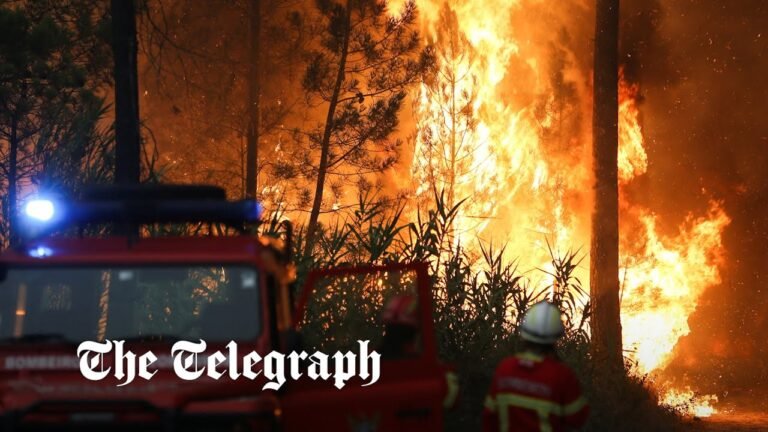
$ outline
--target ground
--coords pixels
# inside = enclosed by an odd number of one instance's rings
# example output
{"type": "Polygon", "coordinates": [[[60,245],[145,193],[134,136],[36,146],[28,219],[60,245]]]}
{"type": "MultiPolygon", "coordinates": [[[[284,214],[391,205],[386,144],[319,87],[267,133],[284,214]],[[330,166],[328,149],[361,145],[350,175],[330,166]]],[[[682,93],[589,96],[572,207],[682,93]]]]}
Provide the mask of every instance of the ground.
{"type": "Polygon", "coordinates": [[[717,407],[719,412],[711,417],[692,423],[692,430],[697,430],[711,432],[747,432],[768,431],[768,396],[755,394],[751,391],[741,391],[728,394],[720,398],[720,402],[717,407]]]}

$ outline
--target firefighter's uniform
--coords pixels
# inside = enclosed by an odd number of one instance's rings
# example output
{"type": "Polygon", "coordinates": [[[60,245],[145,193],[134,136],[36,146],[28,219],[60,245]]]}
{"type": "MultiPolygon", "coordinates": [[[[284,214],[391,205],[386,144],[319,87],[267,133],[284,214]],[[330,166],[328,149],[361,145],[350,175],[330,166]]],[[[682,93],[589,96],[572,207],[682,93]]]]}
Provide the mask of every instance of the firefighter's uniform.
{"type": "MultiPolygon", "coordinates": [[[[483,427],[485,432],[505,432],[509,431],[532,432],[554,432],[567,431],[579,428],[586,422],[589,410],[586,400],[582,394],[579,382],[570,368],[555,358],[554,354],[541,354],[532,350],[523,352],[503,360],[496,369],[485,403],[483,415],[483,427]]],[[[552,305],[542,302],[532,307],[526,315],[521,326],[521,335],[526,341],[541,345],[553,345],[563,332],[559,309],[552,305]]]]}
{"type": "Polygon", "coordinates": [[[484,419],[484,432],[526,431],[559,432],[581,427],[587,419],[589,409],[576,378],[569,368],[552,357],[541,356],[526,352],[506,359],[499,365],[493,378],[490,391],[485,400],[484,419]]]}

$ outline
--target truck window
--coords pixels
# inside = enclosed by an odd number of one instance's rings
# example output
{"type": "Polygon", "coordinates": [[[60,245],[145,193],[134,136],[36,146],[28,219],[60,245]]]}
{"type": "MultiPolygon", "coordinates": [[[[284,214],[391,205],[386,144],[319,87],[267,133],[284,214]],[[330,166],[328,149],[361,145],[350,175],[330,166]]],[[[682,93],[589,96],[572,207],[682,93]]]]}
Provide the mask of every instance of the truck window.
{"type": "Polygon", "coordinates": [[[78,343],[85,340],[158,338],[196,340],[201,338],[209,342],[254,339],[260,332],[261,316],[259,306],[259,275],[254,268],[246,266],[212,266],[179,266],[11,268],[6,279],[0,285],[0,338],[13,338],[40,335],[56,335],[78,343]]]}
{"type": "Polygon", "coordinates": [[[304,315],[300,327],[303,342],[309,348],[329,353],[356,349],[358,340],[370,340],[369,347],[379,352],[386,351],[385,358],[414,357],[421,353],[420,336],[420,324],[422,317],[417,308],[414,313],[417,324],[411,329],[385,323],[383,317],[384,308],[397,297],[409,296],[418,302],[417,279],[416,273],[411,271],[395,271],[389,270],[324,276],[317,279],[308,298],[304,315]]]}

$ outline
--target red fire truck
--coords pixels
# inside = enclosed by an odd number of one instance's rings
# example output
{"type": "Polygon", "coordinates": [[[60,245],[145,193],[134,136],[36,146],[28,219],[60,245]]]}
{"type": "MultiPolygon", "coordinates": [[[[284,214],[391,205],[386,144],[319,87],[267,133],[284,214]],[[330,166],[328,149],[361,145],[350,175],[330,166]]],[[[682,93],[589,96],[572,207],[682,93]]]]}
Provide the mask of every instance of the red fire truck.
{"type": "Polygon", "coordinates": [[[23,238],[0,255],[0,430],[133,430],[244,431],[248,430],[419,431],[442,430],[446,369],[437,359],[431,316],[431,299],[426,266],[419,264],[328,270],[309,273],[294,302],[295,271],[290,258],[291,229],[287,223],[281,241],[250,234],[262,211],[255,201],[227,201],[223,190],[211,186],[104,187],[88,191],[77,203],[40,196],[26,202],[17,222],[24,230],[23,238]],[[418,297],[420,322],[418,350],[401,358],[382,358],[380,381],[368,386],[354,377],[340,390],[331,381],[303,379],[287,382],[277,390],[264,390],[265,373],[253,379],[210,378],[183,380],[173,370],[171,348],[176,341],[206,341],[208,351],[226,351],[228,342],[235,342],[241,352],[322,351],[330,355],[365,339],[375,349],[384,331],[377,315],[388,296],[405,293],[418,297]],[[125,352],[155,354],[152,379],[137,378],[125,386],[114,371],[127,358],[104,353],[101,365],[88,365],[114,372],[102,380],[90,381],[83,376],[77,348],[84,341],[124,341],[125,352]],[[203,234],[189,235],[197,228],[203,234]]]}

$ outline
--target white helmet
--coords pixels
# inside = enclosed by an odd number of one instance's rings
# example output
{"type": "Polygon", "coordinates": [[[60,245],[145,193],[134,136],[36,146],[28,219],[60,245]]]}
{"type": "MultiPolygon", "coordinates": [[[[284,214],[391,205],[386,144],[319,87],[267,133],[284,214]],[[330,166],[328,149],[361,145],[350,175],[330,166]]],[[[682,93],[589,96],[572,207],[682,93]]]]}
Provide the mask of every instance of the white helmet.
{"type": "Polygon", "coordinates": [[[525,314],[520,330],[522,338],[528,341],[541,344],[553,344],[564,334],[564,327],[561,318],[560,310],[554,305],[544,300],[533,305],[525,314]]]}

